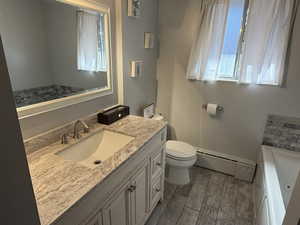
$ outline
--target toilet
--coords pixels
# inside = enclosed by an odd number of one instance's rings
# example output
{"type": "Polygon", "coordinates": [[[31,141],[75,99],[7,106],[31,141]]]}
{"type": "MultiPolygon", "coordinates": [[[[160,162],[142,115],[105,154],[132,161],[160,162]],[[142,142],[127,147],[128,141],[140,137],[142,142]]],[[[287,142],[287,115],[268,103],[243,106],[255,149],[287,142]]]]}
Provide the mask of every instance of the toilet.
{"type": "Polygon", "coordinates": [[[194,147],[184,142],[176,141],[168,141],[166,144],[166,181],[173,184],[180,185],[184,185],[189,183],[190,181],[190,173],[189,169],[194,165],[197,159],[196,151],[194,147]]]}
{"type": "MultiPolygon", "coordinates": [[[[190,183],[190,173],[189,169],[194,165],[197,159],[196,149],[191,145],[187,143],[183,142],[170,140],[166,144],[166,169],[165,178],[168,183],[179,185],[184,185],[190,183]]],[[[157,120],[164,120],[164,116],[157,114],[153,115],[152,119],[157,120]]]]}

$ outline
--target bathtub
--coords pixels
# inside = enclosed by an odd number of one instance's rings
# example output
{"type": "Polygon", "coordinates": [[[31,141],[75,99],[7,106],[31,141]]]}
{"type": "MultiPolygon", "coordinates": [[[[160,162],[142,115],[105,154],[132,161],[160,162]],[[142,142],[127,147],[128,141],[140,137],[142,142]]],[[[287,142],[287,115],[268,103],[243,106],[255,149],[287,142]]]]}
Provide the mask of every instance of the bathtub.
{"type": "Polygon", "coordinates": [[[268,221],[267,224],[274,225],[282,225],[288,204],[292,194],[293,189],[297,179],[300,168],[300,153],[267,146],[262,146],[262,150],[258,164],[259,164],[257,173],[258,179],[256,183],[257,189],[257,214],[258,220],[257,225],[265,225],[266,222],[258,222],[261,221],[268,221]]]}

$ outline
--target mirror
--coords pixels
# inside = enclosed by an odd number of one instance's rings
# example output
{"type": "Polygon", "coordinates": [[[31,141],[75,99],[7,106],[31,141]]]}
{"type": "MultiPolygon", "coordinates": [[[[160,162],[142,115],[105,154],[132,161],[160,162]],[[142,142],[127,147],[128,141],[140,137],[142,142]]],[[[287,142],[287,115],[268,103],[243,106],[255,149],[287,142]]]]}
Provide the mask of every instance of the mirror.
{"type": "Polygon", "coordinates": [[[53,0],[8,0],[0,2],[0,29],[13,91],[18,112],[30,109],[41,108],[52,103],[55,107],[67,105],[70,99],[73,104],[75,99],[79,100],[83,97],[98,95],[105,91],[112,91],[111,77],[110,28],[110,22],[109,9],[99,5],[93,5],[83,0],[63,0],[59,1],[53,0]]]}

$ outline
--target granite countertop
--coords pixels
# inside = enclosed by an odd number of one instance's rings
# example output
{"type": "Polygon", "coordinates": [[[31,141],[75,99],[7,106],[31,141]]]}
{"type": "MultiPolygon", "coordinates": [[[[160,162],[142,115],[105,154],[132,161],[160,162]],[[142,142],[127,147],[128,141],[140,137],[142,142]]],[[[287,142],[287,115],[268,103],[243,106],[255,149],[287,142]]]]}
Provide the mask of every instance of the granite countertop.
{"type": "Polygon", "coordinates": [[[108,126],[98,124],[94,124],[91,128],[91,132],[95,132],[104,129],[124,134],[135,137],[132,141],[111,157],[104,161],[98,166],[94,168],[89,168],[72,161],[65,160],[54,154],[75,143],[74,139],[67,145],[62,145],[59,141],[27,155],[32,181],[40,218],[42,225],[49,225],[59,218],[71,207],[94,187],[99,184],[124,162],[128,159],[135,153],[160,130],[166,126],[165,122],[133,116],[128,116],[108,126]]]}

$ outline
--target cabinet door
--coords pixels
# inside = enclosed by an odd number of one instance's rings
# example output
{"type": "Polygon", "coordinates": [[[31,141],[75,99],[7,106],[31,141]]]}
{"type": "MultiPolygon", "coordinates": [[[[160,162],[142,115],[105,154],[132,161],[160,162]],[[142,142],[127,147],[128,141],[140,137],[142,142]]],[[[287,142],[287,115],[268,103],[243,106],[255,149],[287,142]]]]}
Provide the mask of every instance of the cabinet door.
{"type": "Polygon", "coordinates": [[[123,187],[109,203],[104,209],[103,212],[103,221],[104,225],[129,225],[129,193],[128,189],[129,183],[123,186],[123,187]]]}
{"type": "Polygon", "coordinates": [[[102,225],[102,214],[100,211],[100,213],[89,220],[85,225],[102,225]]]}
{"type": "Polygon", "coordinates": [[[149,164],[145,162],[145,166],[142,167],[134,177],[132,181],[131,186],[132,190],[130,191],[131,207],[131,225],[139,225],[143,224],[148,212],[149,208],[149,176],[148,172],[149,170],[149,164]]]}

